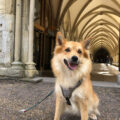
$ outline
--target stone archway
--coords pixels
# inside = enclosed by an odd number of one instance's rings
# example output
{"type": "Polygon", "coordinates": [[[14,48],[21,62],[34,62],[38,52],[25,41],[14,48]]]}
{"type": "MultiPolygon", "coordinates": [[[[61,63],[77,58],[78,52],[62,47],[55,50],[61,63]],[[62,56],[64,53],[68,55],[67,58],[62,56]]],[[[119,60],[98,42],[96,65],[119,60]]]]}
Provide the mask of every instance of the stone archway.
{"type": "Polygon", "coordinates": [[[110,55],[108,51],[104,48],[101,48],[96,51],[95,52],[93,56],[93,61],[96,63],[107,63],[108,59],[108,58],[110,55]]]}

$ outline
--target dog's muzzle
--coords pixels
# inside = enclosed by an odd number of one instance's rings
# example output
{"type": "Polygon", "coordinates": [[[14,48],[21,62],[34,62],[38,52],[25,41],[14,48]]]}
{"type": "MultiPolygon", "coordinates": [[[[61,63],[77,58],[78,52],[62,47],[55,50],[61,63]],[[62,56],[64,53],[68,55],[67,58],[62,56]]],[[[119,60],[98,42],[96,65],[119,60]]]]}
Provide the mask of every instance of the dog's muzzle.
{"type": "Polygon", "coordinates": [[[79,63],[78,58],[77,56],[72,56],[70,60],[68,60],[64,59],[64,62],[67,67],[71,70],[75,70],[77,67],[79,63]]]}

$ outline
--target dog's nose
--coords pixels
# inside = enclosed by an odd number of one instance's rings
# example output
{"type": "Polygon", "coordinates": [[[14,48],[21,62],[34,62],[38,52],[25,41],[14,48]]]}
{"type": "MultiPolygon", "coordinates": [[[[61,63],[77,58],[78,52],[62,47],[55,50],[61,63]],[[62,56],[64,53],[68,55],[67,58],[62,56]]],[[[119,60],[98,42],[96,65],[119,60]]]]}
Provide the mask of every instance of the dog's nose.
{"type": "Polygon", "coordinates": [[[72,56],[71,60],[74,62],[77,62],[78,61],[78,57],[76,56],[72,56]]]}

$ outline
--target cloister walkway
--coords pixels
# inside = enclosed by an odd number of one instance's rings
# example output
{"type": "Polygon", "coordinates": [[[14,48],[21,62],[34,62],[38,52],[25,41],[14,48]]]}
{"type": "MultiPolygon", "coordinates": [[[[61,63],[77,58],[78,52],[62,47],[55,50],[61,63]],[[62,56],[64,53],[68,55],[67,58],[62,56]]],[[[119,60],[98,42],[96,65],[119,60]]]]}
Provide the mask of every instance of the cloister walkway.
{"type": "MultiPolygon", "coordinates": [[[[53,120],[55,104],[55,96],[54,94],[52,95],[46,100],[35,108],[25,113],[20,113],[19,110],[29,107],[34,104],[40,100],[54,88],[54,83],[55,79],[53,78],[43,78],[43,81],[38,83],[22,82],[24,81],[17,80],[17,78],[14,78],[14,80],[10,78],[0,78],[0,120],[53,120]]],[[[120,118],[120,86],[114,86],[115,82],[112,82],[116,80],[112,80],[116,75],[112,73],[115,72],[115,68],[114,70],[109,70],[114,68],[109,65],[107,66],[104,64],[94,64],[93,66],[92,79],[96,80],[97,79],[99,78],[101,81],[101,76],[103,76],[103,82],[99,81],[95,81],[93,82],[94,88],[100,99],[100,104],[99,108],[101,115],[102,116],[98,116],[98,120],[119,120],[120,118]],[[112,81],[111,84],[106,87],[108,79],[108,78],[112,77],[110,81],[112,81]],[[97,78],[97,75],[102,75],[98,77],[97,78]],[[104,81],[106,85],[104,85],[103,86],[104,81]]],[[[64,114],[61,119],[62,120],[79,120],[79,117],[68,114],[64,114]]]]}

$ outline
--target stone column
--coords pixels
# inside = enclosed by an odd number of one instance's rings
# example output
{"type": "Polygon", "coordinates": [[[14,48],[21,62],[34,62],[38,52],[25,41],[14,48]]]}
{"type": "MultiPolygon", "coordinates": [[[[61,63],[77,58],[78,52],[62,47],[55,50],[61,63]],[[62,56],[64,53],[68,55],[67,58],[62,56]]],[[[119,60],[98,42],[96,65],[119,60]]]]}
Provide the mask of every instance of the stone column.
{"type": "Polygon", "coordinates": [[[16,0],[16,13],[15,28],[15,43],[14,58],[14,62],[12,64],[13,67],[17,69],[22,69],[23,68],[22,65],[23,65],[21,61],[20,63],[21,57],[21,40],[22,42],[21,38],[22,40],[21,35],[21,29],[22,15],[22,0],[16,0]]]}
{"type": "MultiPolygon", "coordinates": [[[[118,46],[119,44],[119,57],[118,55],[119,59],[118,57],[119,61],[118,64],[119,62],[118,66],[119,64],[118,68],[119,67],[118,71],[119,70],[120,71],[120,26],[119,27],[119,38],[118,42],[119,40],[118,46]]],[[[120,84],[120,74],[118,74],[117,79],[117,83],[120,84]]]]}
{"type": "Polygon", "coordinates": [[[31,69],[33,69],[35,65],[33,61],[33,46],[34,32],[34,10],[35,4],[35,0],[30,0],[30,7],[29,20],[29,41],[28,45],[29,43],[28,52],[28,62],[30,66],[28,67],[31,69]]]}
{"type": "Polygon", "coordinates": [[[31,1],[27,0],[23,0],[23,10],[22,25],[22,62],[24,63],[28,62],[28,42],[29,44],[28,39],[29,41],[28,37],[29,33],[28,29],[29,23],[29,2],[31,1]]]}
{"type": "Polygon", "coordinates": [[[34,14],[35,4],[35,0],[30,0],[30,5],[29,20],[29,38],[28,42],[29,40],[28,45],[28,62],[26,64],[26,70],[27,68],[26,72],[26,76],[28,77],[32,77],[36,75],[37,73],[37,71],[35,67],[35,63],[33,61],[33,47],[34,33],[34,14]]]}

